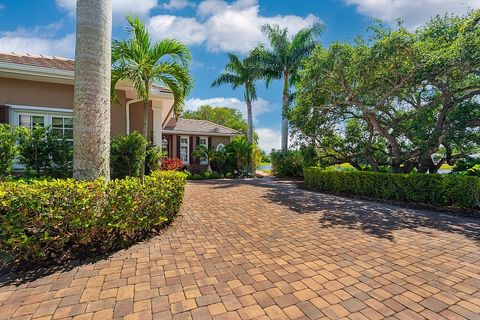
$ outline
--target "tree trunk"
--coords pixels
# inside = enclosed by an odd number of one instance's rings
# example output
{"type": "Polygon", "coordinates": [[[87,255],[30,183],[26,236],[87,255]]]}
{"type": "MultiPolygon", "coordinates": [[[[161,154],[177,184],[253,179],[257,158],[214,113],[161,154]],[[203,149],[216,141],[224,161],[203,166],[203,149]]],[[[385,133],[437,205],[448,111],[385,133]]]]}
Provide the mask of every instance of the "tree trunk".
{"type": "Polygon", "coordinates": [[[74,86],[74,145],[73,178],[83,180],[94,180],[100,177],[110,178],[110,113],[111,59],[112,9],[111,0],[77,0],[76,13],[76,40],[74,86]]]}
{"type": "Polygon", "coordinates": [[[249,145],[250,144],[253,144],[253,124],[252,107],[251,102],[249,98],[246,99],[247,111],[248,130],[247,136],[249,145]]]}
{"type": "Polygon", "coordinates": [[[289,103],[289,76],[288,72],[284,72],[284,86],[283,90],[282,111],[282,115],[281,148],[282,152],[284,152],[288,151],[288,120],[286,116],[288,111],[289,103]]]}
{"type": "MultiPolygon", "coordinates": [[[[143,130],[142,134],[148,142],[148,123],[149,105],[150,107],[149,101],[144,101],[143,106],[143,130]]],[[[142,162],[140,174],[141,180],[144,181],[146,164],[145,165],[146,157],[143,162],[142,162]]],[[[145,155],[146,153],[146,148],[145,150],[145,155]]]]}
{"type": "Polygon", "coordinates": [[[144,101],[143,104],[143,132],[142,130],[143,135],[148,142],[148,124],[149,106],[149,101],[144,101]]]}

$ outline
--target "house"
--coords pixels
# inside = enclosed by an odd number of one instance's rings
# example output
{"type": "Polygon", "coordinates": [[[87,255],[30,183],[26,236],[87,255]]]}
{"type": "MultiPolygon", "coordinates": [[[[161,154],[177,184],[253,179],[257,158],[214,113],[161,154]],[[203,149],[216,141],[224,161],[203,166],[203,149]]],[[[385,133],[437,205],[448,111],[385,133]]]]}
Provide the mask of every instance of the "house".
{"type": "MultiPolygon", "coordinates": [[[[0,53],[0,123],[6,123],[16,126],[23,126],[31,128],[37,125],[48,126],[57,131],[67,139],[73,139],[74,64],[74,60],[51,56],[9,53],[0,53]]],[[[156,84],[151,86],[151,95],[148,130],[150,134],[149,139],[156,145],[161,145],[167,150],[170,157],[181,158],[186,165],[197,164],[202,164],[202,159],[195,159],[192,154],[198,144],[205,145],[209,148],[220,148],[230,142],[231,138],[240,133],[236,131],[207,121],[199,120],[176,119],[173,114],[173,95],[169,89],[156,84]]],[[[111,136],[125,135],[135,131],[141,132],[143,127],[143,102],[138,100],[132,86],[127,82],[120,82],[116,89],[118,101],[111,109],[111,136]]]]}

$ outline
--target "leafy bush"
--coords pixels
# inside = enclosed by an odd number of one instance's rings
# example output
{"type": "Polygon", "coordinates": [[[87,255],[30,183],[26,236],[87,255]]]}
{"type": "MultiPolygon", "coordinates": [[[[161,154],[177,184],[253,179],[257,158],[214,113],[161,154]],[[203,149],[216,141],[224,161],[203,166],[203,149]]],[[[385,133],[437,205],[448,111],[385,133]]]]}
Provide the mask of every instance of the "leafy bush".
{"type": "Polygon", "coordinates": [[[10,176],[12,171],[14,161],[17,153],[17,149],[16,142],[18,138],[19,134],[19,130],[16,128],[12,128],[8,125],[4,124],[0,124],[0,180],[6,178],[10,176]]]}
{"type": "Polygon", "coordinates": [[[303,177],[303,160],[302,156],[300,152],[296,150],[291,150],[286,152],[278,151],[273,151],[270,155],[272,163],[272,171],[274,175],[282,177],[303,177]]]}
{"type": "Polygon", "coordinates": [[[480,178],[474,177],[456,175],[420,174],[398,174],[367,172],[346,172],[326,171],[319,168],[304,168],[306,186],[316,190],[329,192],[351,194],[377,198],[426,204],[437,206],[451,206],[463,208],[471,208],[480,207],[480,178]]]}
{"type": "Polygon", "coordinates": [[[143,184],[139,178],[129,177],[123,180],[84,182],[71,179],[64,180],[7,182],[0,184],[0,254],[3,262],[27,263],[48,263],[52,261],[59,262],[67,258],[72,258],[90,254],[94,252],[105,252],[126,246],[141,237],[163,226],[174,218],[180,208],[183,199],[186,175],[182,173],[157,171],[146,177],[143,184]]]}
{"type": "Polygon", "coordinates": [[[155,171],[161,169],[161,166],[162,160],[165,156],[166,153],[162,150],[162,147],[149,144],[147,147],[146,154],[145,165],[146,163],[146,174],[150,174],[150,173],[155,171]]]}
{"type": "Polygon", "coordinates": [[[132,134],[124,136],[119,136],[111,140],[111,153],[110,157],[111,169],[111,177],[113,178],[138,177],[141,175],[142,166],[145,160],[147,141],[143,135],[137,132],[133,132],[132,134]]]}
{"type": "Polygon", "coordinates": [[[181,169],[184,165],[182,160],[177,158],[164,158],[162,162],[162,169],[164,170],[173,171],[177,171],[181,169]]]}
{"type": "Polygon", "coordinates": [[[30,130],[23,128],[18,128],[19,146],[18,144],[20,162],[25,168],[25,172],[27,176],[32,176],[37,177],[41,176],[46,177],[63,178],[72,176],[73,160],[73,143],[64,139],[59,139],[56,133],[48,127],[36,127],[30,130]]]}
{"type": "Polygon", "coordinates": [[[480,159],[478,158],[473,158],[469,157],[464,159],[460,159],[455,165],[452,171],[452,173],[458,174],[462,174],[471,176],[475,176],[480,177],[480,159]]]}
{"type": "Polygon", "coordinates": [[[191,174],[187,176],[187,179],[190,180],[202,180],[215,179],[219,179],[224,177],[224,175],[220,173],[211,171],[206,171],[204,172],[195,174],[191,174]]]}

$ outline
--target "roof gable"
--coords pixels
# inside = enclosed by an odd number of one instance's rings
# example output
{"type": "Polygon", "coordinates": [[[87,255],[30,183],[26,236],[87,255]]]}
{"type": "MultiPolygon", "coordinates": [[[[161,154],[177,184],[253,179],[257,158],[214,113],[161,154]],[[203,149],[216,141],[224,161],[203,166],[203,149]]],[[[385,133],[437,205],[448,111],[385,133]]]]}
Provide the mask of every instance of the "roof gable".
{"type": "Polygon", "coordinates": [[[232,136],[240,134],[240,132],[236,130],[205,120],[201,120],[178,118],[179,119],[173,118],[168,121],[168,122],[163,130],[181,133],[206,134],[222,135],[232,136]]]}

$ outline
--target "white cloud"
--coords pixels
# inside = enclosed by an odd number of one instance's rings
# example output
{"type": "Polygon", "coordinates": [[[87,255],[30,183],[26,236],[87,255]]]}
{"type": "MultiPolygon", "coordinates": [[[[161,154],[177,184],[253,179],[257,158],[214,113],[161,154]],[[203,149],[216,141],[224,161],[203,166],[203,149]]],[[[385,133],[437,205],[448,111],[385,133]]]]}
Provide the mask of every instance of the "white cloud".
{"type": "MultiPolygon", "coordinates": [[[[236,98],[217,97],[215,98],[203,99],[195,98],[191,98],[186,101],[186,110],[197,110],[200,106],[205,105],[209,105],[213,107],[227,107],[234,108],[240,111],[246,120],[247,116],[246,106],[245,102],[240,100],[236,98]]],[[[260,98],[252,103],[252,111],[254,119],[254,122],[256,122],[256,118],[260,115],[271,111],[269,102],[262,98],[260,98]]]]}
{"type": "Polygon", "coordinates": [[[162,7],[168,10],[179,10],[183,9],[187,7],[192,7],[196,5],[194,3],[187,0],[169,0],[169,2],[162,5],[162,7]]]}
{"type": "Polygon", "coordinates": [[[37,26],[30,29],[19,27],[14,31],[0,32],[0,51],[8,52],[25,53],[51,55],[66,57],[74,57],[75,39],[75,34],[68,34],[59,38],[55,38],[57,31],[61,29],[63,23],[59,22],[43,26],[37,26]]]}
{"type": "MultiPolygon", "coordinates": [[[[113,19],[117,21],[121,20],[128,14],[141,16],[145,16],[149,14],[150,10],[154,9],[158,4],[157,0],[136,0],[138,1],[130,0],[112,0],[113,19]]],[[[70,15],[75,16],[76,4],[76,0],[56,0],[57,6],[64,10],[68,11],[70,15]]]]}
{"type": "Polygon", "coordinates": [[[187,18],[170,15],[159,15],[151,18],[148,23],[148,28],[153,38],[158,40],[166,38],[174,38],[182,42],[187,45],[201,44],[206,40],[207,34],[205,27],[194,18],[187,18]]]}
{"type": "Polygon", "coordinates": [[[357,11],[362,14],[387,21],[392,22],[399,18],[403,19],[407,27],[414,28],[425,23],[432,17],[438,14],[442,15],[446,13],[463,14],[470,8],[480,8],[480,0],[342,0],[348,5],[353,5],[357,7],[357,11]]]}
{"type": "Polygon", "coordinates": [[[259,129],[255,129],[258,134],[259,138],[259,146],[261,150],[263,150],[268,153],[273,149],[277,149],[277,150],[281,148],[281,132],[279,131],[268,128],[257,128],[259,129]]]}
{"type": "Polygon", "coordinates": [[[148,25],[155,39],[159,39],[167,37],[174,37],[189,44],[205,44],[210,51],[246,52],[259,43],[266,40],[259,27],[267,23],[278,24],[283,27],[287,27],[292,34],[307,26],[320,22],[319,18],[311,14],[305,17],[290,15],[266,17],[259,14],[258,0],[239,0],[229,3],[222,0],[205,0],[198,5],[196,18],[189,18],[163,15],[152,17],[148,25]]]}

